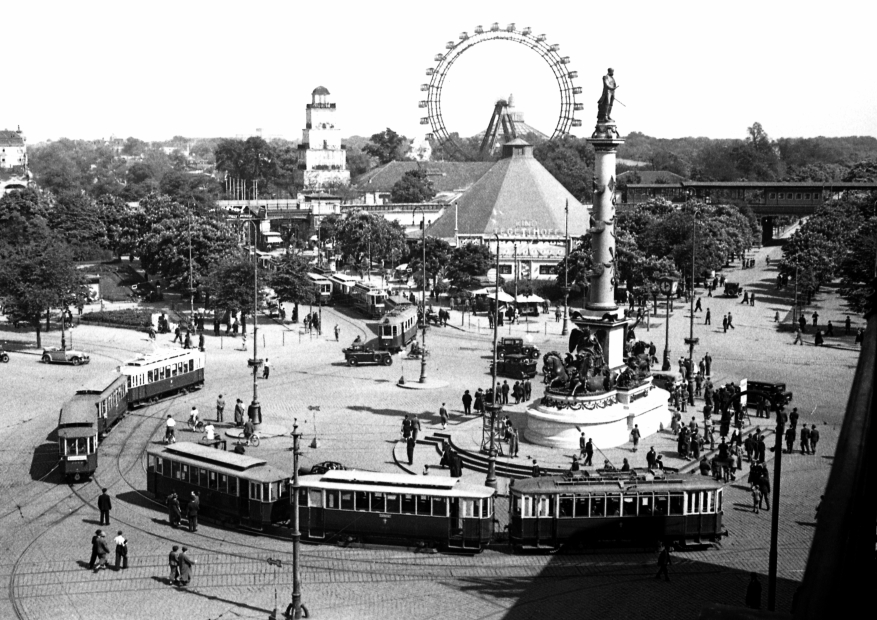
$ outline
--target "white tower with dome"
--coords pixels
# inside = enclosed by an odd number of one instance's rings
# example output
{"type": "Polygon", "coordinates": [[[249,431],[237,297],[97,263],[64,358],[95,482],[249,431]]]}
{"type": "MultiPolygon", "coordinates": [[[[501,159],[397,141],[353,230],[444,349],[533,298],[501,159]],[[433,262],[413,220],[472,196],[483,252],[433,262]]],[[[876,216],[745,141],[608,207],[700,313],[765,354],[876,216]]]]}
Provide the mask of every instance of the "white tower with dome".
{"type": "Polygon", "coordinates": [[[318,191],[340,185],[347,185],[350,181],[350,173],[346,165],[346,152],[342,146],[340,132],[336,125],[336,104],[328,101],[330,93],[324,86],[319,86],[312,91],[312,102],[306,106],[306,125],[303,131],[302,143],[299,147],[299,168],[297,179],[305,191],[318,191]]]}

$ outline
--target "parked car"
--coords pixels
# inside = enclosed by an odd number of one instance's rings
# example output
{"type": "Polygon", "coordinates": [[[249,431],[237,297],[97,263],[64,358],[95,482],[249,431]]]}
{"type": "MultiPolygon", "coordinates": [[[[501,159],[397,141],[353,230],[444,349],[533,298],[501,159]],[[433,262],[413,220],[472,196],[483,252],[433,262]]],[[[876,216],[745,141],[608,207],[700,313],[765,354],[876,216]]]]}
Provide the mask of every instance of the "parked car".
{"type": "Polygon", "coordinates": [[[299,469],[299,475],[317,474],[318,475],[323,474],[329,471],[345,470],[349,469],[341,463],[330,461],[325,461],[314,465],[309,468],[304,467],[299,469]]]}
{"type": "Polygon", "coordinates": [[[8,363],[9,361],[9,355],[4,350],[0,349],[0,363],[8,363]]]}
{"type": "Polygon", "coordinates": [[[503,337],[497,345],[497,357],[507,357],[509,354],[522,355],[527,358],[537,360],[540,356],[540,352],[538,348],[533,345],[525,344],[523,338],[513,337],[503,337]]]}
{"type": "Polygon", "coordinates": [[[685,385],[684,379],[679,372],[669,371],[652,371],[652,382],[654,386],[671,392],[676,385],[685,385]]]}
{"type": "MultiPolygon", "coordinates": [[[[516,379],[533,378],[537,373],[537,365],[536,361],[522,354],[506,354],[504,358],[497,361],[497,370],[496,374],[516,379]]],[[[493,364],[491,361],[491,374],[493,371],[493,364]]]]}
{"type": "Polygon", "coordinates": [[[56,347],[44,348],[41,360],[44,363],[57,363],[77,365],[89,363],[90,357],[82,351],[74,349],[63,349],[56,347]]]}
{"type": "Polygon", "coordinates": [[[739,283],[730,282],[726,282],[724,286],[724,297],[739,297],[741,288],[739,283]]]}
{"type": "Polygon", "coordinates": [[[390,351],[384,350],[378,350],[366,347],[363,345],[353,345],[350,347],[343,349],[346,361],[349,366],[355,366],[361,363],[371,363],[387,365],[392,365],[392,356],[390,351]]]}

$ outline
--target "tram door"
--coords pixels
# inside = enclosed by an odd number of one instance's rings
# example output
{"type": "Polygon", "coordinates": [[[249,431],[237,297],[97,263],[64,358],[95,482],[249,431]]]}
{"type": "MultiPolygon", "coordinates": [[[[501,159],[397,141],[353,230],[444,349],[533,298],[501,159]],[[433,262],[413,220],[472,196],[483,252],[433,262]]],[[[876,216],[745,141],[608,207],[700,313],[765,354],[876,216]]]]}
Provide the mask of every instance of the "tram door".
{"type": "Polygon", "coordinates": [[[556,496],[551,495],[549,496],[542,495],[535,498],[534,505],[534,511],[537,518],[536,527],[537,538],[541,543],[555,539],[555,504],[556,496]]]}
{"type": "MultiPolygon", "coordinates": [[[[325,535],[324,527],[325,511],[323,504],[323,492],[319,489],[306,489],[308,495],[307,499],[308,513],[308,527],[309,537],[314,538],[323,538],[325,535]]],[[[300,491],[305,492],[305,488],[300,491]]]]}
{"type": "Polygon", "coordinates": [[[448,545],[451,547],[460,547],[464,546],[464,516],[466,507],[461,505],[461,503],[465,504],[465,501],[455,497],[450,499],[448,545]]]}

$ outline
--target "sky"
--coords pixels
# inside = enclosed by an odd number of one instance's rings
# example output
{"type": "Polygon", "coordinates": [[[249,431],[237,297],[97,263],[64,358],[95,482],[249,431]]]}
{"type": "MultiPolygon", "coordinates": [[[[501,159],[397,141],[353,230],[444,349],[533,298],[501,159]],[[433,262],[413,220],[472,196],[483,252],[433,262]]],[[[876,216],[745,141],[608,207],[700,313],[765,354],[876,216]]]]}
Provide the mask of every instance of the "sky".
{"type": "MultiPolygon", "coordinates": [[[[877,135],[877,99],[872,32],[877,16],[877,3],[865,0],[692,2],[627,0],[623,2],[486,1],[296,0],[110,2],[98,0],[33,0],[4,4],[1,35],[5,66],[0,107],[0,129],[21,126],[30,143],[63,137],[87,139],[132,136],[152,141],[179,135],[197,137],[267,135],[299,140],[312,90],[320,84],[330,89],[342,135],[370,135],[389,127],[411,138],[423,138],[420,85],[428,81],[425,70],[436,65],[432,58],[465,31],[472,35],[477,25],[528,26],[557,44],[579,76],[582,127],[572,132],[585,137],[593,131],[602,77],[612,65],[619,88],[613,115],[623,136],[633,130],[657,137],[744,138],[748,126],[758,120],[771,137],[877,135]]],[[[519,44],[496,41],[480,43],[460,56],[447,75],[441,106],[448,129],[469,136],[485,129],[496,99],[513,94],[528,123],[550,135],[556,123],[560,100],[550,68],[538,54],[519,44]]]]}

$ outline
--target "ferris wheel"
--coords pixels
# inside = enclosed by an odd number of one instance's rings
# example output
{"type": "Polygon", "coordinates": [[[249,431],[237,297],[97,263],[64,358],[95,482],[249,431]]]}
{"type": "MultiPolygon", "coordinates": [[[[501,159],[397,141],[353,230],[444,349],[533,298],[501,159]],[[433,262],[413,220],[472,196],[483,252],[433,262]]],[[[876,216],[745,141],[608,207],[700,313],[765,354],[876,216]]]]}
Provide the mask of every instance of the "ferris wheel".
{"type": "Polygon", "coordinates": [[[498,40],[503,40],[521,44],[535,51],[544,59],[554,74],[560,94],[560,108],[556,126],[550,139],[561,137],[569,133],[570,127],[581,127],[581,121],[574,118],[574,112],[583,110],[583,104],[575,102],[575,96],[581,94],[581,87],[574,86],[573,80],[578,77],[577,72],[568,69],[570,58],[559,54],[559,44],[549,44],[545,34],[534,35],[529,26],[517,31],[513,22],[503,29],[497,23],[493,23],[489,30],[485,30],[479,25],[471,36],[466,32],[460,33],[458,42],[450,41],[446,44],[446,52],[435,54],[434,61],[438,64],[425,70],[430,82],[421,85],[421,91],[426,93],[426,99],[419,102],[419,108],[426,109],[427,116],[421,117],[420,124],[431,126],[426,138],[437,143],[452,157],[465,160],[466,154],[450,135],[443,119],[441,103],[443,85],[451,67],[463,53],[479,43],[498,40]]]}

